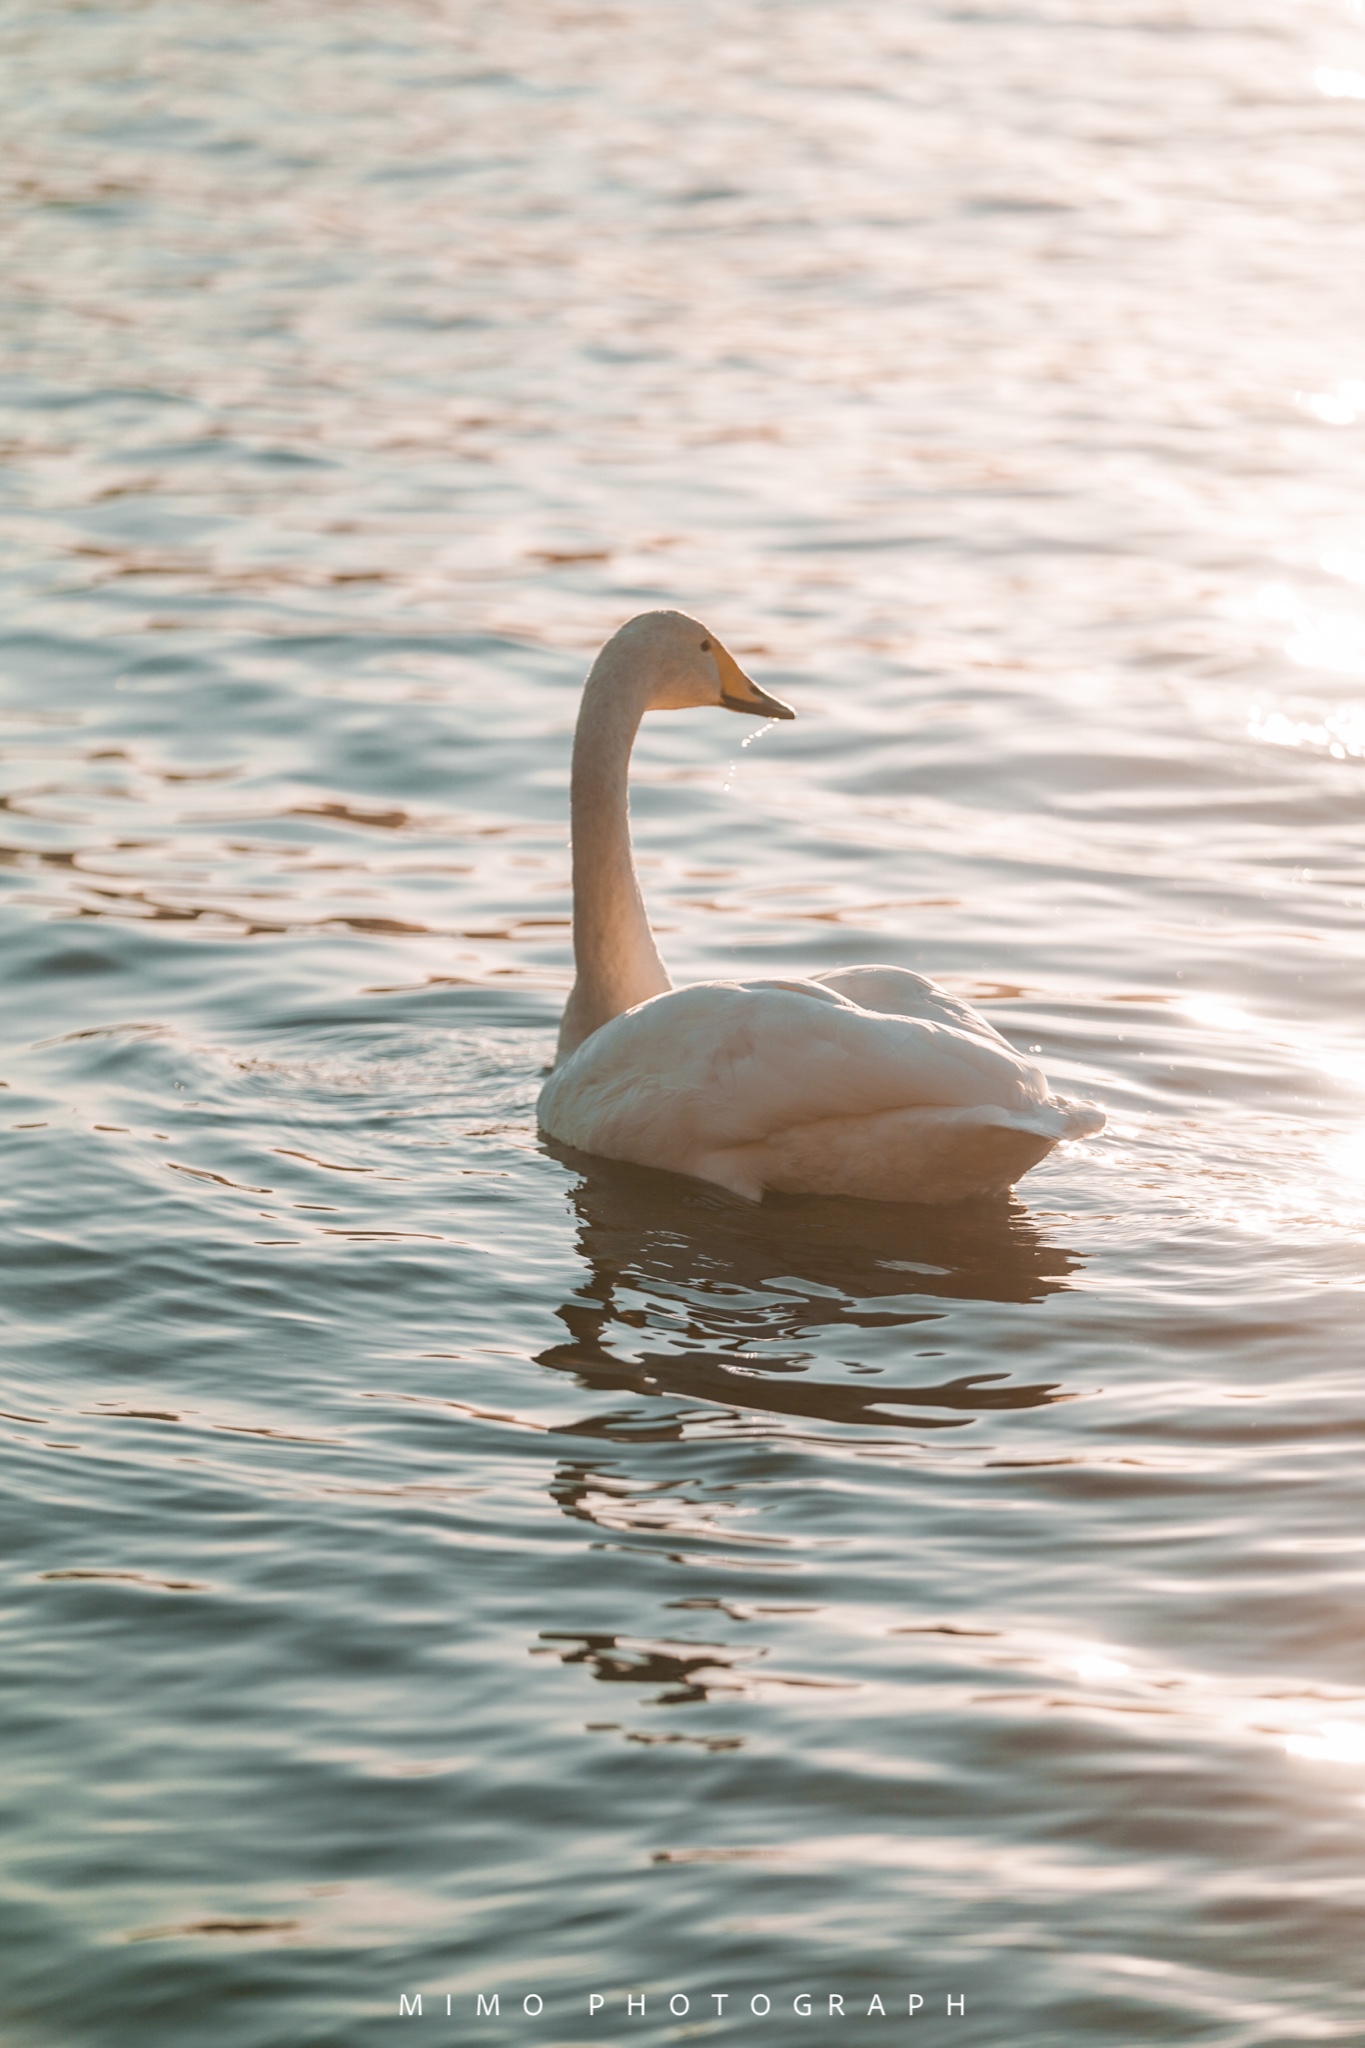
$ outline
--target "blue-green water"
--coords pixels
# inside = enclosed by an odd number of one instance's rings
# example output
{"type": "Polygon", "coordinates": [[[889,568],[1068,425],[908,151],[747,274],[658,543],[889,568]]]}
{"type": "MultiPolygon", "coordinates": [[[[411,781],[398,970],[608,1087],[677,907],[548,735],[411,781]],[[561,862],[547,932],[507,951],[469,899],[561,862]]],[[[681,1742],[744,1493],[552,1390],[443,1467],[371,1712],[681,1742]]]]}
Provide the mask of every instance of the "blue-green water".
{"type": "Polygon", "coordinates": [[[1365,132],[1365,25],[1328,6],[675,5],[147,5],[5,10],[0,905],[4,1543],[0,2033],[19,2048],[350,2048],[419,2024],[414,2039],[799,2041],[900,2033],[965,2044],[1281,2044],[1361,2038],[1365,1763],[1359,1302],[1365,1274],[1364,771],[1359,160],[1365,132]],[[939,975],[1111,1122],[1028,1177],[1011,1203],[943,1213],[788,1199],[753,1208],[699,1185],[557,1155],[532,1112],[570,975],[566,765],[577,691],[594,647],[630,612],[676,602],[704,618],[802,717],[740,752],[734,720],[655,719],[637,754],[635,821],[643,879],[675,978],[889,960],[939,975]]]}

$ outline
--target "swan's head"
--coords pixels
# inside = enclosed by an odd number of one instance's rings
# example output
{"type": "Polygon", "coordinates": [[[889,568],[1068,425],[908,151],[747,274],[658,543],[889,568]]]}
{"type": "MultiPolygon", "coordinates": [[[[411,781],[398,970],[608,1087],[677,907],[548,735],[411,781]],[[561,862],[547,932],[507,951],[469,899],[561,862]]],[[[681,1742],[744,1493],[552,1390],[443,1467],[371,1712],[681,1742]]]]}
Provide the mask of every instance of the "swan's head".
{"type": "Polygon", "coordinates": [[[603,650],[598,663],[621,659],[631,671],[646,675],[650,682],[649,709],[666,709],[717,706],[763,718],[792,719],[797,715],[790,706],[765,692],[746,674],[714,633],[693,618],[677,611],[663,610],[638,615],[621,628],[603,650]]]}

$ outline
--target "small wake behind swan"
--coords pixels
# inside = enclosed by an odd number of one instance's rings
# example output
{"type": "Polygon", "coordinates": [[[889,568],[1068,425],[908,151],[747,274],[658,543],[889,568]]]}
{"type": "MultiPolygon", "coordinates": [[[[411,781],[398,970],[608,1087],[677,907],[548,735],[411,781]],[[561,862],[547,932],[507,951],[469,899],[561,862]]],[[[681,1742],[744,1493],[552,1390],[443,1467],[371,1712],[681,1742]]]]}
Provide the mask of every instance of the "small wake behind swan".
{"type": "Polygon", "coordinates": [[[757,687],[708,629],[678,612],[655,612],[631,620],[604,646],[586,682],[574,743],[571,796],[576,980],[562,1020],[557,1061],[539,1096],[538,1121],[549,1136],[587,1153],[688,1174],[757,1201],[766,1190],[943,1204],[1007,1189],[1063,1139],[1090,1136],[1105,1124],[1102,1111],[1051,1097],[1043,1073],[1019,1056],[983,1017],[931,981],[902,968],[872,965],[789,979],[722,980],[674,990],[654,944],[635,871],[629,828],[628,770],[635,735],[645,711],[715,705],[761,717],[793,718],[795,712],[757,687]]]}

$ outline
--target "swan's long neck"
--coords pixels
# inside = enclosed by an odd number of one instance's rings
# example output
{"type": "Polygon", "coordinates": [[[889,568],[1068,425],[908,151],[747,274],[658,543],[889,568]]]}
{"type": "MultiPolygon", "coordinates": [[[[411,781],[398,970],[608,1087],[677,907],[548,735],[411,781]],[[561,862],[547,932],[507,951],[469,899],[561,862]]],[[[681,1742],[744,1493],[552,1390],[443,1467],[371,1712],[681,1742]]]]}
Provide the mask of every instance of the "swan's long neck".
{"type": "Polygon", "coordinates": [[[640,721],[650,701],[649,679],[623,650],[609,643],[587,679],[576,729],[572,763],[571,824],[573,858],[573,926],[576,978],[562,1021],[558,1057],[563,1058],[595,1030],[632,1005],[669,989],[672,985],[653,940],[633,859],[628,808],[628,777],[631,752],[640,721]]]}

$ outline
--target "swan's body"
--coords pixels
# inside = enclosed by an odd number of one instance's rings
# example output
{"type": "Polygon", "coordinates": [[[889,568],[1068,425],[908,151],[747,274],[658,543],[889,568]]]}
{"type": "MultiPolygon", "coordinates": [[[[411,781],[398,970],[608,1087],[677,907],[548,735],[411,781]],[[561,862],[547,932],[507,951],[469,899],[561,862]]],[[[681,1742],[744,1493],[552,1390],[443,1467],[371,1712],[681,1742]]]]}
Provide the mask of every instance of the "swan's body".
{"type": "Polygon", "coordinates": [[[1103,1117],[1051,1101],[1042,1073],[1015,1054],[987,1023],[932,982],[903,969],[868,967],[805,980],[704,983],[654,997],[601,1026],[547,1080],[540,1099],[540,1122],[551,1135],[582,1150],[693,1175],[757,1200],[765,1189],[920,1202],[948,1202],[1010,1186],[1062,1139],[1098,1129],[1103,1117]]]}
{"type": "Polygon", "coordinates": [[[631,622],[603,649],[586,685],[574,747],[573,795],[575,982],[561,1028],[559,1058],[539,1097],[539,1121],[549,1135],[582,1151],[693,1175],[756,1201],[766,1189],[941,1204],[1007,1188],[1065,1137],[1083,1137],[1103,1127],[1102,1112],[1052,1099],[1041,1071],[1021,1058],[984,1018],[926,978],[897,967],[860,967],[789,980],[719,981],[672,989],[649,930],[631,854],[627,797],[628,756],[643,711],[710,702],[760,715],[795,715],[759,690],[707,630],[678,613],[655,613],[631,622]]]}

